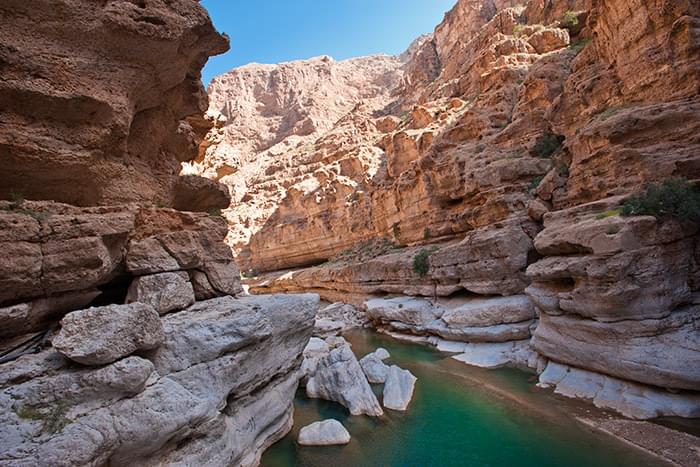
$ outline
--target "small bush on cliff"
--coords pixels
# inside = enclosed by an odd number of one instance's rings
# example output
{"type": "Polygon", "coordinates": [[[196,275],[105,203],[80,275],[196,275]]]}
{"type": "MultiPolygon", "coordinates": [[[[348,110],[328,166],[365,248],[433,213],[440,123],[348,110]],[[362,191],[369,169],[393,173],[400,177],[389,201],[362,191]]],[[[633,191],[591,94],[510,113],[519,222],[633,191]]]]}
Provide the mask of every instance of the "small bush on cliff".
{"type": "Polygon", "coordinates": [[[540,175],[535,177],[532,181],[529,186],[529,190],[527,191],[533,191],[538,188],[543,179],[544,179],[545,175],[540,175]]]}
{"type": "Polygon", "coordinates": [[[550,158],[560,151],[563,142],[565,138],[564,136],[555,134],[551,132],[547,132],[540,136],[533,147],[532,152],[535,156],[542,158],[550,158]]]}
{"type": "Polygon", "coordinates": [[[573,27],[578,25],[579,23],[578,17],[578,13],[570,10],[565,12],[563,20],[563,24],[564,26],[573,27]]]}
{"type": "Polygon", "coordinates": [[[433,247],[429,249],[424,249],[415,255],[413,259],[413,268],[414,272],[418,273],[422,278],[427,274],[429,270],[429,266],[428,259],[437,249],[436,247],[433,247]]]}
{"type": "Polygon", "coordinates": [[[694,223],[700,223],[700,190],[684,179],[671,179],[659,184],[650,184],[645,191],[626,200],[621,210],[624,216],[645,215],[651,215],[660,219],[669,218],[694,223]]]}

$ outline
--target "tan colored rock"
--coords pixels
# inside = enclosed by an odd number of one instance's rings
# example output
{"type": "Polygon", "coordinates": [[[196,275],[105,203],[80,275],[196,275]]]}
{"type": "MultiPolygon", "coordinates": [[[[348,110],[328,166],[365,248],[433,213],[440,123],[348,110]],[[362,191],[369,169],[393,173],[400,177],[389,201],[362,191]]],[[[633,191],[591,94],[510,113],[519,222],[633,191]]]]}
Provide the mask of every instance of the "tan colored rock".
{"type": "Polygon", "coordinates": [[[169,203],[181,162],[195,158],[199,139],[190,124],[187,117],[204,113],[207,101],[200,80],[200,71],[207,57],[225,52],[229,47],[227,38],[216,32],[207,13],[199,3],[186,0],[140,4],[129,2],[98,2],[71,0],[58,10],[53,2],[44,0],[29,5],[13,0],[2,3],[2,14],[0,62],[4,63],[2,89],[0,146],[6,166],[0,175],[0,199],[9,199],[11,192],[20,193],[28,199],[58,201],[83,206],[141,201],[169,203]]]}

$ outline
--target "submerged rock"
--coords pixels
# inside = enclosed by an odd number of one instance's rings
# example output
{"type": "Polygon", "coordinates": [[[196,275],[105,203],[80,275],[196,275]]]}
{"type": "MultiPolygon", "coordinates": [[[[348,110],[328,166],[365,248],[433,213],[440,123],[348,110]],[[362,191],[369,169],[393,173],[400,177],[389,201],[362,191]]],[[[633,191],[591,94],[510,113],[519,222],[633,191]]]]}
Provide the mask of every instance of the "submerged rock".
{"type": "Polygon", "coordinates": [[[395,365],[391,365],[383,391],[383,403],[384,407],[395,410],[402,411],[406,410],[412,398],[417,379],[410,371],[402,369],[395,365]]]}
{"type": "Polygon", "coordinates": [[[340,445],[349,443],[351,438],[348,432],[339,421],[332,419],[316,422],[302,428],[299,433],[298,442],[300,445],[313,446],[340,445]]]}
{"type": "Polygon", "coordinates": [[[148,350],[158,347],[164,340],[163,328],[157,312],[149,305],[138,303],[126,305],[112,305],[88,309],[70,313],[61,320],[62,327],[51,343],[59,352],[75,362],[87,365],[100,365],[110,363],[129,355],[138,350],[148,350]]]}
{"type": "Polygon", "coordinates": [[[307,381],[306,388],[307,395],[312,398],[320,398],[337,402],[346,407],[353,416],[363,414],[373,416],[383,415],[383,411],[349,345],[345,344],[330,351],[328,355],[320,359],[316,368],[307,381]]]}
{"type": "Polygon", "coordinates": [[[367,378],[370,383],[379,384],[385,382],[390,368],[382,361],[390,357],[388,352],[382,348],[380,348],[369,354],[368,354],[359,361],[361,367],[367,378]]]}

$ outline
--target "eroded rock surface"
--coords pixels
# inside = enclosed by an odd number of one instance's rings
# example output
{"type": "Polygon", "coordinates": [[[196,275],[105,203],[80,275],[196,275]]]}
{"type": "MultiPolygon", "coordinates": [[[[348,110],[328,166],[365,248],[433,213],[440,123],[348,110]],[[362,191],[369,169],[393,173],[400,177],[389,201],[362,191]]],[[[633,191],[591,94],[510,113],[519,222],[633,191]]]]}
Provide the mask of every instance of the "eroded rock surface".
{"type": "MultiPolygon", "coordinates": [[[[0,461],[5,465],[87,465],[107,463],[114,465],[212,464],[256,466],[263,449],[286,433],[291,426],[292,401],[299,378],[300,355],[311,334],[319,297],[312,295],[233,298],[225,297],[197,303],[188,309],[162,317],[162,345],[141,357],[131,356],[98,368],[73,366],[52,348],[2,365],[0,404],[9,418],[0,430],[0,461]]],[[[154,319],[159,320],[156,312],[150,309],[154,319]]],[[[129,309],[146,305],[126,305],[129,309]]]]}
{"type": "Polygon", "coordinates": [[[383,411],[366,378],[361,367],[350,347],[347,343],[343,343],[319,359],[318,363],[306,382],[306,391],[308,396],[314,398],[320,398],[337,402],[346,407],[353,416],[363,414],[373,416],[383,415],[383,411]]]}
{"type": "MultiPolygon", "coordinates": [[[[228,39],[216,32],[205,9],[199,3],[188,0],[136,2],[113,0],[102,2],[71,0],[62,3],[59,9],[53,1],[41,0],[30,4],[13,0],[1,3],[0,15],[5,19],[0,27],[0,60],[3,70],[3,80],[0,84],[0,154],[5,166],[0,176],[0,200],[20,196],[35,200],[52,200],[83,206],[118,204],[134,201],[145,201],[170,205],[175,197],[180,163],[195,158],[203,131],[197,126],[207,106],[207,98],[200,80],[200,71],[209,56],[222,53],[229,49],[228,39]]],[[[199,206],[177,206],[191,211],[199,206]]]]}
{"type": "Polygon", "coordinates": [[[402,411],[406,410],[412,398],[417,379],[410,371],[402,369],[393,364],[389,369],[383,391],[383,403],[384,407],[394,410],[402,411]]]}

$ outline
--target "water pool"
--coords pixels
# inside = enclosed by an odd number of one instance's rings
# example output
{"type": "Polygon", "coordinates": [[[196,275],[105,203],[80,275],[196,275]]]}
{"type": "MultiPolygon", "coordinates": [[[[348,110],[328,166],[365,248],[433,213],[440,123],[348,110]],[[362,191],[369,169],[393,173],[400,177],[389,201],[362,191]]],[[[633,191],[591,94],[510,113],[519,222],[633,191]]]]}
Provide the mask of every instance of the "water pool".
{"type": "MultiPolygon", "coordinates": [[[[306,398],[303,390],[298,391],[295,405],[294,428],[290,434],[270,448],[262,458],[262,467],[356,467],[363,466],[390,467],[523,466],[597,466],[640,466],[663,465],[658,461],[609,437],[594,432],[576,421],[570,413],[592,410],[583,404],[562,399],[546,391],[534,388],[534,376],[516,369],[483,370],[466,366],[427,346],[400,341],[376,333],[361,331],[346,336],[358,358],[379,347],[385,347],[391,354],[390,362],[410,370],[418,379],[413,399],[406,413],[387,410],[383,417],[351,416],[341,405],[326,401],[306,398]],[[334,418],[342,422],[352,436],[350,444],[340,447],[300,447],[295,442],[300,427],[325,418],[334,418]]],[[[375,392],[381,396],[381,385],[374,385],[375,392]]]]}

